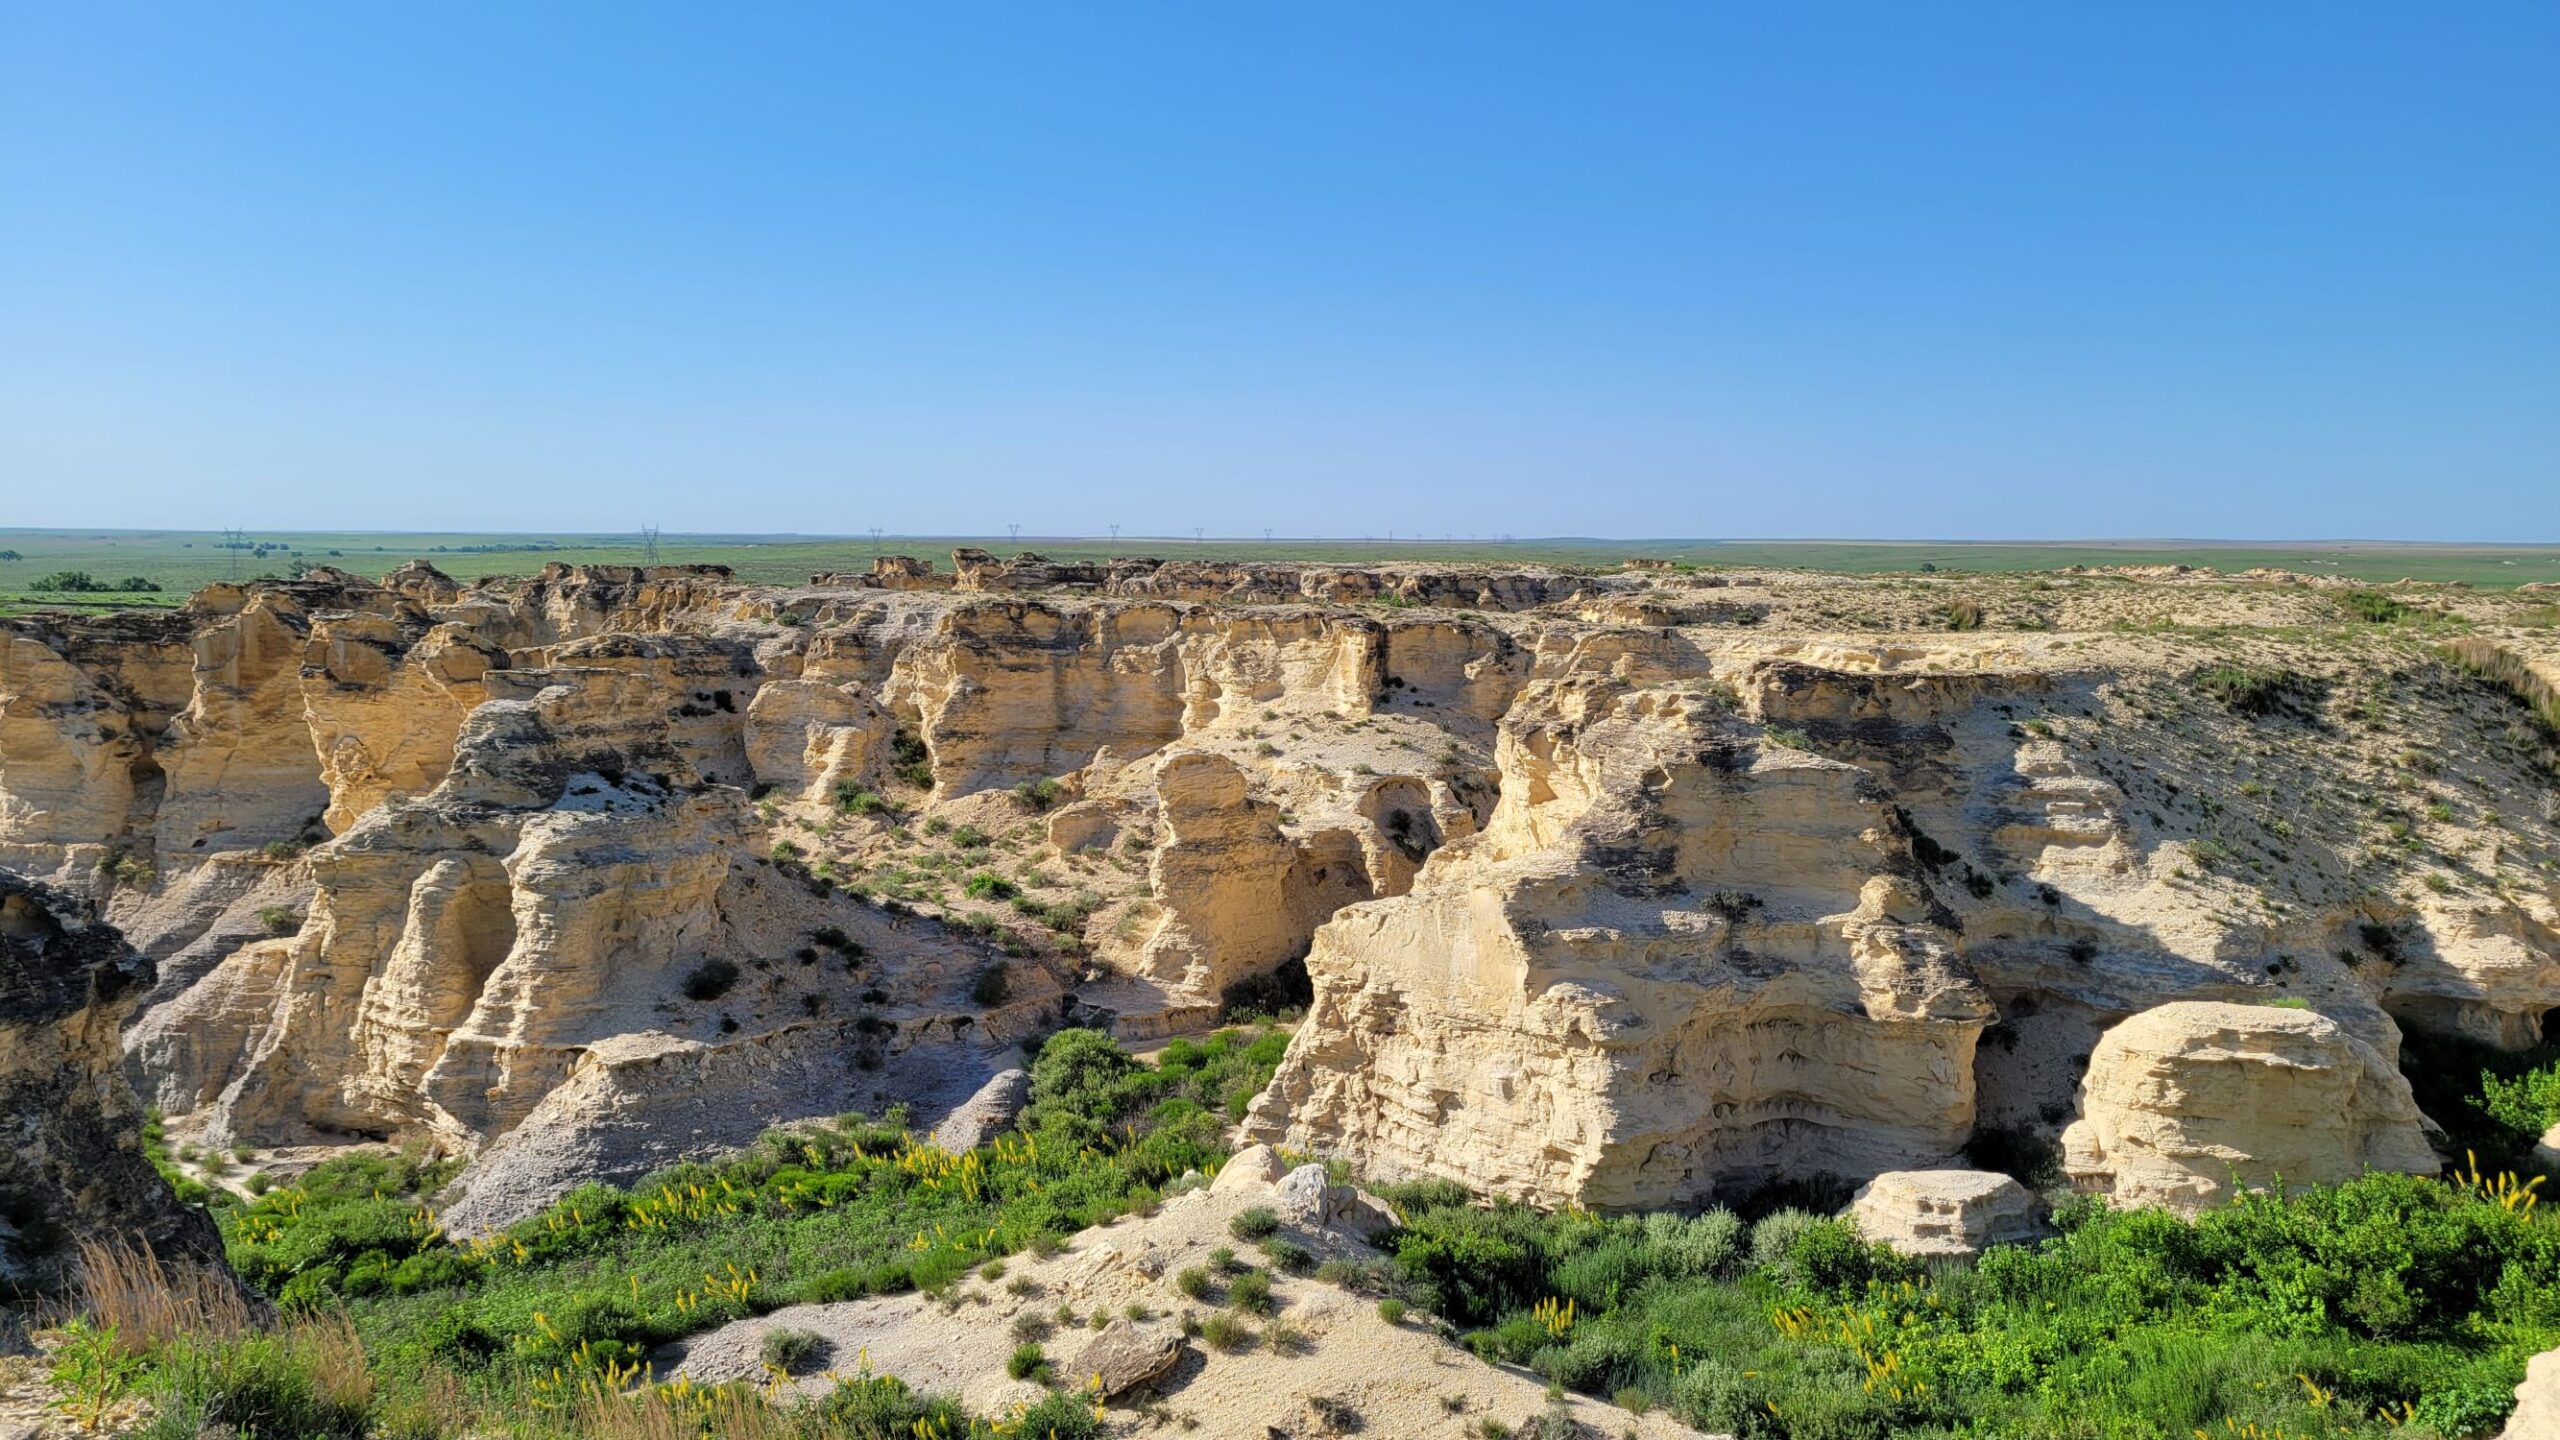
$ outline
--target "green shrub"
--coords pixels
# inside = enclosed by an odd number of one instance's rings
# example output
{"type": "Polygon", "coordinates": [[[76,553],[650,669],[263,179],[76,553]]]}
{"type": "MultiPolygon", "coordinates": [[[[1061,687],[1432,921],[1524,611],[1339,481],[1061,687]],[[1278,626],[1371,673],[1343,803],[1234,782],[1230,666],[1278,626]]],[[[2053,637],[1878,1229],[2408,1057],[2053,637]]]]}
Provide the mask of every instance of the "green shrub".
{"type": "Polygon", "coordinates": [[[2199,670],[2191,679],[2199,692],[2219,702],[2234,713],[2253,718],[2285,716],[2308,718],[2325,694],[2324,684],[2290,669],[2258,667],[2235,662],[2228,662],[2199,670]]]}
{"type": "Polygon", "coordinates": [[[740,969],[734,962],[721,958],[711,958],[700,962],[687,973],[682,982],[681,991],[687,998],[697,1001],[711,1001],[727,993],[739,978],[740,969]]]}
{"type": "Polygon", "coordinates": [[[2411,607],[2379,591],[2370,589],[2353,589],[2345,592],[2336,597],[2341,608],[2360,621],[2375,624],[2395,623],[2414,613],[2411,607]]]}
{"type": "Polygon", "coordinates": [[[1183,1269],[1176,1275],[1176,1287],[1186,1298],[1205,1303],[1211,1303],[1216,1292],[1216,1284],[1209,1270],[1195,1266],[1183,1269]]]}
{"type": "Polygon", "coordinates": [[[1314,1269],[1316,1261],[1311,1250],[1303,1244],[1286,1237],[1274,1235],[1266,1238],[1259,1244],[1263,1253],[1277,1270],[1289,1274],[1304,1274],[1314,1269]]]}
{"type": "Polygon", "coordinates": [[[1257,1314],[1269,1315],[1276,1306],[1269,1272],[1257,1269],[1248,1269],[1234,1278],[1229,1287],[1229,1301],[1236,1308],[1257,1314]]]}
{"type": "Polygon", "coordinates": [[[1750,1256],[1752,1267],[1765,1272],[1776,1272],[1783,1269],[1798,1236],[1822,1223],[1822,1217],[1801,1210],[1782,1209],[1765,1216],[1752,1226],[1750,1256]]]}
{"type": "Polygon", "coordinates": [[[291,935],[299,931],[303,923],[302,914],[288,907],[272,906],[261,908],[258,913],[261,928],[270,936],[279,937],[291,935]]]}
{"type": "Polygon", "coordinates": [[[1725,1277],[1734,1274],[1741,1266],[1746,1226],[1731,1210],[1717,1208],[1690,1218],[1662,1212],[1644,1218],[1645,1239],[1659,1258],[1662,1273],[1679,1277],[1725,1277]]]}
{"type": "Polygon", "coordinates": [[[1211,1312],[1201,1323],[1200,1338],[1213,1349],[1223,1352],[1238,1350],[1251,1344],[1255,1337],[1249,1325],[1228,1311],[1211,1312]]]}
{"type": "Polygon", "coordinates": [[[1401,1325],[1407,1313],[1407,1305],[1401,1300],[1390,1296],[1377,1301],[1377,1313],[1380,1319],[1390,1325],[1401,1325]]]}
{"type": "Polygon", "coordinates": [[[1021,892],[1013,882],[991,873],[982,871],[969,876],[963,885],[963,893],[974,899],[1002,902],[1017,897],[1021,892]]]}
{"type": "Polygon", "coordinates": [[[328,1343],[323,1331],[293,1329],[254,1334],[234,1340],[186,1334],[153,1354],[154,1410],[142,1434],[154,1440],[193,1440],[203,1434],[295,1436],[299,1440],[359,1440],[370,1433],[371,1382],[360,1357],[328,1343]]]}
{"type": "Polygon", "coordinates": [[[1098,1440],[1109,1432],[1103,1420],[1097,1417],[1094,1406],[1088,1394],[1062,1391],[1046,1397],[1026,1409],[1020,1416],[1005,1419],[1003,1434],[1051,1440],[1098,1440]]]}
{"type": "Polygon", "coordinates": [[[790,1375],[802,1374],[822,1362],[831,1351],[831,1343],[816,1332],[804,1328],[784,1327],[767,1332],[758,1348],[761,1361],[768,1369],[790,1375]]]}
{"type": "Polygon", "coordinates": [[[893,773],[904,783],[916,789],[931,791],[935,782],[929,748],[925,741],[902,726],[894,732],[891,741],[891,761],[893,773]]]}
{"type": "Polygon", "coordinates": [[[865,1376],[842,1380],[817,1404],[813,1418],[821,1435],[845,1437],[849,1440],[908,1440],[914,1436],[976,1437],[977,1433],[955,1403],[947,1398],[918,1396],[894,1376],[865,1376]]]}
{"type": "Polygon", "coordinates": [[[1276,1233],[1281,1225],[1275,1210],[1267,1206],[1255,1206],[1242,1211],[1230,1219],[1229,1230],[1236,1239],[1248,1241],[1258,1240],[1276,1233]]]}
{"type": "Polygon", "coordinates": [[[1050,1369],[1043,1346],[1035,1341],[1021,1344],[1012,1353],[1007,1362],[1007,1372],[1010,1377],[1019,1380],[1037,1380],[1045,1383],[1049,1377],[1050,1369]]]}

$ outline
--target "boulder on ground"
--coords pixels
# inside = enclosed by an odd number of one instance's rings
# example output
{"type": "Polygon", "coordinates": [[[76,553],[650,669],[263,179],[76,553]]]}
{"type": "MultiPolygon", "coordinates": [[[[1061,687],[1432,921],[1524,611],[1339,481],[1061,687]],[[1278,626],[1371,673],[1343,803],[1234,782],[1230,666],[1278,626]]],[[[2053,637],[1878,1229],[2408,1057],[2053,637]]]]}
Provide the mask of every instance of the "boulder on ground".
{"type": "Polygon", "coordinates": [[[1219,1171],[1209,1188],[1213,1194],[1228,1194],[1276,1183],[1284,1174],[1284,1164],[1275,1150],[1267,1144],[1254,1144],[1236,1152],[1219,1171]]]}
{"type": "Polygon", "coordinates": [[[1064,1378],[1075,1386],[1098,1386],[1103,1397],[1112,1398],[1149,1383],[1168,1373],[1179,1360],[1183,1340],[1179,1329],[1166,1324],[1144,1324],[1121,1318],[1113,1321],[1080,1351],[1064,1378]]]}
{"type": "Polygon", "coordinates": [[[2560,1349],[2536,1355],[2528,1365],[2526,1377],[2516,1390],[2517,1403],[2500,1440],[2560,1440],[2560,1349]]]}
{"type": "Polygon", "coordinates": [[[1331,1183],[1325,1166],[1311,1163],[1292,1170],[1278,1181],[1273,1209],[1285,1225],[1311,1231],[1340,1230],[1366,1237],[1396,1222],[1396,1216],[1383,1203],[1349,1185],[1331,1183]]]}
{"type": "Polygon", "coordinates": [[[998,1072],[967,1099],[947,1115],[932,1133],[933,1143],[953,1155],[963,1155],[981,1145],[1011,1125],[1029,1099],[1031,1081],[1025,1069],[1013,1068],[998,1072]]]}
{"type": "Polygon", "coordinates": [[[1944,1169],[1885,1172],[1857,1191],[1851,1212],[1864,1238],[1913,1256],[1974,1256],[1990,1245],[2033,1240],[2045,1233],[2039,1201],[2011,1176],[1987,1171],[1944,1169]]]}
{"type": "Polygon", "coordinates": [[[2109,1195],[2117,1203],[2195,1211],[2230,1198],[2235,1188],[2338,1183],[2377,1169],[2429,1174],[2439,1169],[2407,1080],[2379,1052],[2322,1015],[2302,1009],[2217,1002],[2172,1002],[2141,1013],[2107,1031],[2094,1050],[2082,1086],[2081,1117],[2064,1132],[2064,1166],[2078,1189],[2109,1195]]]}
{"type": "Polygon", "coordinates": [[[1282,1223],[1304,1229],[1322,1229],[1333,1219],[1333,1186],[1324,1166],[1311,1163],[1291,1170],[1278,1181],[1275,1208],[1282,1223]]]}

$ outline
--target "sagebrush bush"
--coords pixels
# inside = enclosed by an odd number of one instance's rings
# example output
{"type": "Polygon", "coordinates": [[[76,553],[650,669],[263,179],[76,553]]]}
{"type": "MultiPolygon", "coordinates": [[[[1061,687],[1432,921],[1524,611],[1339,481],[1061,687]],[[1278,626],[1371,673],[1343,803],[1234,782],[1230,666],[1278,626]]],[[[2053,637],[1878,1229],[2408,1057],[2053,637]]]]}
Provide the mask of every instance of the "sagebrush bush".
{"type": "Polygon", "coordinates": [[[1201,1321],[1199,1337],[1213,1349],[1223,1352],[1240,1349],[1254,1342],[1254,1333],[1248,1324],[1230,1312],[1217,1310],[1201,1321]]]}
{"type": "Polygon", "coordinates": [[[1797,1237],[1822,1223],[1822,1217],[1801,1210],[1783,1209],[1764,1216],[1751,1227],[1750,1263],[1761,1271],[1775,1273],[1783,1271],[1797,1237]]]}
{"type": "Polygon", "coordinates": [[[1235,1277],[1228,1287],[1229,1302],[1238,1309],[1257,1314],[1269,1315],[1276,1306],[1269,1272],[1257,1269],[1248,1269],[1235,1277]]]}
{"type": "Polygon", "coordinates": [[[767,1332],[759,1347],[759,1359],[769,1369],[797,1376],[821,1364],[832,1351],[832,1344],[815,1331],[796,1327],[783,1327],[767,1332]]]}

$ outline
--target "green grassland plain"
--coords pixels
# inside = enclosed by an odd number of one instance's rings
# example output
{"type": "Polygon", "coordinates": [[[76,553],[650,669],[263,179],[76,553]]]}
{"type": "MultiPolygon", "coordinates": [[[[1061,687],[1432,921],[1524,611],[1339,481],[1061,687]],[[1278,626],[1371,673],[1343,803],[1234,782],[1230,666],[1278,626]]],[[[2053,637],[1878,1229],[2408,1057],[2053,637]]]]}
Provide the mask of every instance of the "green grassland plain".
{"type": "MultiPolygon", "coordinates": [[[[914,553],[944,564],[953,547],[973,545],[1004,555],[1027,549],[1066,561],[1129,555],[1374,563],[1436,561],[1612,568],[1639,557],[1702,567],[1775,567],[1858,574],[1934,571],[2022,572],[2076,565],[2189,564],[2233,572],[2264,566],[2378,582],[2407,578],[2502,588],[2535,581],[2560,582],[2560,547],[2349,542],[2231,543],[2186,541],[1970,542],[1875,542],[1830,540],[1335,538],[1054,537],[719,535],[667,535],[657,542],[661,564],[728,564],[743,581],[798,584],[815,572],[866,569],[875,553],[914,553]]],[[[249,532],[247,542],[264,550],[230,551],[222,533],[109,529],[43,530],[0,528],[0,578],[0,613],[44,606],[111,608],[176,605],[199,586],[223,579],[294,575],[322,563],[373,576],[420,557],[459,579],[530,573],[551,562],[637,564],[644,551],[638,535],[372,532],[249,532]],[[44,593],[29,588],[40,576],[78,570],[106,583],[141,576],[162,587],[158,592],[44,593]]]]}

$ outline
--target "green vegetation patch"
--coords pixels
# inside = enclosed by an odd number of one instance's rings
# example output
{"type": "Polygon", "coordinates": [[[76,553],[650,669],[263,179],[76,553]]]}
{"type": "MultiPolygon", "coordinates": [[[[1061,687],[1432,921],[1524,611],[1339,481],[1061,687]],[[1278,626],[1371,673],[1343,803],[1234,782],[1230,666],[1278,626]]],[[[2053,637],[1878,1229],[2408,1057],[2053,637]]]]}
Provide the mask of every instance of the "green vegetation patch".
{"type": "Polygon", "coordinates": [[[2052,1241],[1993,1250],[1972,1267],[1923,1264],[1862,1242],[1844,1221],[1780,1210],[1747,1231],[1730,1213],[1612,1219],[1478,1204],[1453,1186],[1424,1184],[1396,1192],[1407,1222],[1393,1237],[1396,1298],[1437,1310],[1485,1357],[1530,1366],[1568,1389],[1661,1404],[1698,1428],[1759,1440],[1873,1440],[1917,1436],[2087,1437],[2472,1435],[2497,1428],[2530,1355],[2560,1340],[2560,1226],[2511,1187],[2378,1174],[2333,1188],[2247,1198],[2188,1222],[2160,1212],[2066,1206],[2052,1241]]]}
{"type": "MultiPolygon", "coordinates": [[[[292,1316],[347,1315],[388,1396],[426,1384],[456,1386],[485,1421],[515,1416],[514,1434],[581,1434],[600,1398],[628,1389],[654,1346],[783,1305],[942,1287],[995,1260],[1154,1203],[1169,1180],[1223,1161],[1226,1117],[1267,1083],[1287,1040],[1279,1031],[1231,1031],[1169,1048],[1162,1066],[1144,1067],[1099,1032],[1065,1030],[1042,1047],[1021,1129],[964,1155],[947,1154],[906,1131],[901,1115],[793,1127],[722,1163],[678,1166],[628,1188],[588,1185],[508,1231],[457,1244],[427,1202],[452,1170],[414,1155],[346,1155],[219,1216],[235,1268],[292,1316]]],[[[920,1418],[952,1437],[981,1434],[953,1406],[866,1377],[840,1385],[794,1435],[908,1437],[920,1418]]],[[[1093,1433],[1089,1402],[1071,1396],[1055,1419],[1060,1437],[1093,1433]]],[[[785,1369],[815,1362],[811,1353],[776,1356],[785,1369]]]]}

